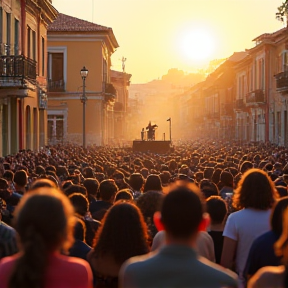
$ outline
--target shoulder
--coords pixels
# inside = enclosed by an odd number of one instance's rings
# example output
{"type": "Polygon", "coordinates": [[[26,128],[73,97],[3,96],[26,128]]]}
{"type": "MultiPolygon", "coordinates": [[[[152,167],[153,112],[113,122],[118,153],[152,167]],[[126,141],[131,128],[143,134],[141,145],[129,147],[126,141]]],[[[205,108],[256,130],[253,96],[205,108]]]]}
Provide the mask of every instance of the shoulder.
{"type": "Polygon", "coordinates": [[[268,266],[260,268],[249,281],[247,287],[250,288],[265,287],[269,287],[273,284],[273,287],[281,287],[284,282],[285,268],[282,264],[281,266],[268,266]]]}
{"type": "Polygon", "coordinates": [[[214,263],[203,257],[199,257],[199,262],[201,266],[201,270],[205,271],[205,274],[210,275],[211,279],[215,279],[216,280],[221,281],[230,287],[238,287],[238,286],[237,282],[238,278],[237,274],[228,269],[225,268],[215,263],[214,263]]]}

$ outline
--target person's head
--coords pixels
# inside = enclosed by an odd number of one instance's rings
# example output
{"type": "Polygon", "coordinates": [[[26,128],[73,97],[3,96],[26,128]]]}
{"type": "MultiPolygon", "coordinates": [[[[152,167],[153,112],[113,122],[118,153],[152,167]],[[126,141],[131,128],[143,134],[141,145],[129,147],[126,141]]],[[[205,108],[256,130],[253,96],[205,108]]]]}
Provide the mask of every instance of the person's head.
{"type": "Polygon", "coordinates": [[[113,203],[115,196],[118,190],[118,188],[114,180],[112,179],[106,179],[108,180],[103,180],[100,184],[99,188],[99,192],[101,200],[113,203]]]}
{"type": "Polygon", "coordinates": [[[206,199],[210,197],[211,196],[218,196],[219,194],[219,190],[216,184],[213,182],[207,179],[202,179],[200,182],[200,189],[203,194],[205,198],[206,199]]]}
{"type": "Polygon", "coordinates": [[[43,187],[32,191],[24,195],[16,208],[14,216],[14,225],[19,237],[20,247],[21,253],[10,277],[9,283],[8,287],[44,287],[45,273],[48,264],[49,255],[56,251],[68,251],[73,242],[74,213],[73,208],[66,196],[56,189],[47,187],[43,187]]]}
{"type": "Polygon", "coordinates": [[[134,191],[141,191],[142,188],[144,183],[144,179],[142,175],[143,174],[138,173],[135,173],[131,174],[131,175],[129,179],[129,184],[134,191]]]}
{"type": "Polygon", "coordinates": [[[96,234],[94,241],[94,253],[96,256],[103,256],[107,254],[111,255],[118,264],[122,264],[126,260],[131,257],[138,255],[146,254],[148,252],[147,235],[147,229],[141,213],[137,206],[129,202],[125,202],[117,201],[108,211],[105,215],[101,225],[96,234]]]}
{"type": "Polygon", "coordinates": [[[28,182],[28,178],[27,173],[25,170],[19,170],[15,172],[14,177],[14,181],[15,185],[16,185],[20,187],[24,187],[26,186],[28,182]]]}
{"type": "Polygon", "coordinates": [[[159,175],[154,174],[150,174],[147,178],[145,183],[144,185],[143,192],[152,191],[162,191],[163,188],[162,187],[161,179],[160,179],[159,175]]]}
{"type": "Polygon", "coordinates": [[[121,190],[120,190],[116,193],[114,202],[116,202],[120,200],[133,201],[133,196],[129,189],[123,189],[121,190]]]}
{"type": "Polygon", "coordinates": [[[54,182],[49,179],[43,178],[38,178],[40,179],[36,179],[30,186],[29,191],[37,189],[42,187],[57,188],[57,186],[54,182]]]}
{"type": "Polygon", "coordinates": [[[157,226],[163,226],[167,234],[167,237],[176,241],[190,241],[191,237],[195,238],[198,232],[204,224],[205,221],[203,215],[205,211],[205,201],[198,187],[192,183],[184,182],[178,182],[171,186],[170,191],[165,197],[162,204],[161,213],[162,214],[156,213],[154,218],[157,226]]]}
{"type": "Polygon", "coordinates": [[[266,210],[272,207],[278,195],[277,191],[274,184],[270,178],[265,171],[258,169],[250,169],[246,171],[240,180],[234,194],[233,201],[233,206],[238,209],[247,208],[253,208],[262,210],[266,210]]]}
{"type": "Polygon", "coordinates": [[[232,174],[230,172],[226,171],[222,171],[221,176],[220,174],[220,179],[221,183],[225,186],[231,187],[233,188],[234,179],[232,174]]]}
{"type": "Polygon", "coordinates": [[[3,174],[3,178],[7,180],[8,181],[12,182],[14,179],[14,172],[10,170],[6,170],[3,174]]]}
{"type": "Polygon", "coordinates": [[[97,191],[98,193],[99,185],[100,185],[97,179],[93,178],[86,178],[83,182],[83,186],[86,188],[88,195],[93,195],[91,196],[96,197],[97,191]]]}
{"type": "Polygon", "coordinates": [[[74,194],[70,194],[68,197],[72,204],[74,208],[75,212],[81,216],[85,216],[85,215],[89,210],[89,202],[87,198],[81,193],[72,193],[74,194]]]}
{"type": "Polygon", "coordinates": [[[85,187],[77,184],[71,184],[73,185],[69,185],[67,188],[66,187],[64,191],[67,196],[68,196],[74,193],[81,193],[86,196],[87,195],[87,191],[85,187]]]}
{"type": "Polygon", "coordinates": [[[288,196],[284,197],[282,197],[282,198],[275,202],[272,208],[270,220],[271,229],[279,236],[280,236],[282,232],[283,220],[283,214],[286,209],[287,209],[288,205],[288,196]]]}
{"type": "Polygon", "coordinates": [[[243,174],[250,169],[254,168],[253,167],[253,163],[249,161],[245,161],[241,163],[239,168],[240,172],[241,173],[243,174]]]}
{"type": "Polygon", "coordinates": [[[210,167],[206,167],[208,168],[205,168],[203,173],[204,179],[207,179],[211,180],[214,170],[214,168],[210,167]]]}
{"type": "Polygon", "coordinates": [[[227,215],[228,211],[226,202],[219,196],[210,196],[206,201],[207,213],[209,214],[211,222],[211,224],[222,224],[224,221],[227,215]]]}
{"type": "Polygon", "coordinates": [[[5,190],[3,189],[8,189],[9,188],[9,184],[7,180],[3,178],[0,178],[0,189],[5,190]]]}

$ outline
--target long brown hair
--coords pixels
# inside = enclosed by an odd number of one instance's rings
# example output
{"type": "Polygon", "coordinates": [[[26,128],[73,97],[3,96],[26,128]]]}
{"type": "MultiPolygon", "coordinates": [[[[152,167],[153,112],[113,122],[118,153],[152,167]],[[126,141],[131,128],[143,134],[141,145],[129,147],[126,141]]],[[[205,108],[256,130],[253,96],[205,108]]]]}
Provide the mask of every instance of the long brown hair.
{"type": "Polygon", "coordinates": [[[15,211],[15,228],[19,235],[21,255],[16,262],[9,280],[8,287],[11,288],[25,287],[34,288],[45,287],[44,278],[48,263],[48,256],[55,251],[62,249],[66,251],[70,248],[73,242],[73,229],[74,225],[73,208],[67,197],[55,188],[41,187],[24,195],[15,211]]]}
{"type": "Polygon", "coordinates": [[[109,209],[104,218],[101,226],[97,232],[94,241],[94,256],[101,256],[110,255],[114,258],[115,262],[121,265],[124,261],[131,257],[144,254],[149,252],[147,241],[148,237],[147,228],[142,215],[138,207],[133,204],[128,202],[118,201],[109,209]]]}

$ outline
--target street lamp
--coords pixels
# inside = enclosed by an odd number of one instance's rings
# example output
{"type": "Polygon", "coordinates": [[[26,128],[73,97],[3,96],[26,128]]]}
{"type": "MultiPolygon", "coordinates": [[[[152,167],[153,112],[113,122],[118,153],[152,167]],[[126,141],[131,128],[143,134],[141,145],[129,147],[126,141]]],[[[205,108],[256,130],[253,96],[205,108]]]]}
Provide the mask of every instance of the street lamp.
{"type": "Polygon", "coordinates": [[[80,71],[80,74],[82,78],[83,82],[83,94],[81,98],[80,99],[83,104],[83,148],[86,149],[86,136],[85,127],[86,109],[86,104],[87,98],[85,92],[85,82],[86,78],[88,75],[88,71],[84,65],[83,67],[80,71]]]}

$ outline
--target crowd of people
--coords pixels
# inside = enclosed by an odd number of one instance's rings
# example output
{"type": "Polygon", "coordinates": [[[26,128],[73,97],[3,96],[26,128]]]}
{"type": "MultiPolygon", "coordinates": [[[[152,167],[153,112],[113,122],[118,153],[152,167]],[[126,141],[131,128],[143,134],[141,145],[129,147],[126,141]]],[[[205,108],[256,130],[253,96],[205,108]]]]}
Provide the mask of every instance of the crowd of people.
{"type": "Polygon", "coordinates": [[[73,145],[46,147],[39,151],[21,150],[16,154],[0,158],[0,287],[135,287],[288,287],[288,149],[267,143],[236,143],[205,141],[178,143],[170,153],[162,154],[135,152],[128,148],[98,147],[91,146],[86,149],[73,145]]]}

